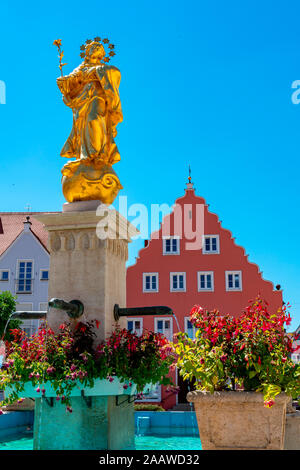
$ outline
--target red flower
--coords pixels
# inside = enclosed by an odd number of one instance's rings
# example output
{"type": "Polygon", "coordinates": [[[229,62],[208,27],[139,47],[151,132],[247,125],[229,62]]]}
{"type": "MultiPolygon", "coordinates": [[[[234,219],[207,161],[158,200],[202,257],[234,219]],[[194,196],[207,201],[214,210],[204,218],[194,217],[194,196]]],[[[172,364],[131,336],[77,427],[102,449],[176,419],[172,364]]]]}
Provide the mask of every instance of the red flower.
{"type": "Polygon", "coordinates": [[[269,408],[273,406],[275,402],[273,401],[275,400],[269,400],[264,402],[264,406],[269,408]]]}

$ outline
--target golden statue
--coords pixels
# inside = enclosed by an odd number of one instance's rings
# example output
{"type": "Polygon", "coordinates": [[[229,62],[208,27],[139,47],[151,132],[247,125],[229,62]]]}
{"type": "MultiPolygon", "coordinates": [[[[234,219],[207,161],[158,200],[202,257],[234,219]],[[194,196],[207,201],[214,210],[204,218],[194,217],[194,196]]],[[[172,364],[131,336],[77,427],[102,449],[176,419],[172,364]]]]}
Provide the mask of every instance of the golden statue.
{"type": "MultiPolygon", "coordinates": [[[[62,93],[64,103],[73,110],[73,126],[70,134],[61,152],[61,157],[72,158],[77,158],[64,165],[62,172],[62,184],[64,196],[68,202],[87,200],[100,200],[106,204],[111,204],[122,187],[112,165],[120,160],[120,155],[114,140],[117,134],[116,127],[123,119],[119,92],[119,87],[121,75],[117,67],[106,65],[114,54],[114,46],[106,39],[95,38],[94,41],[89,40],[81,47],[83,60],[82,64],[69,75],[58,77],[57,84],[62,93]],[[107,57],[104,44],[110,49],[107,57]]],[[[60,68],[62,74],[62,65],[61,61],[63,54],[60,50],[61,40],[57,40],[53,43],[58,46],[60,54],[60,68]]]]}

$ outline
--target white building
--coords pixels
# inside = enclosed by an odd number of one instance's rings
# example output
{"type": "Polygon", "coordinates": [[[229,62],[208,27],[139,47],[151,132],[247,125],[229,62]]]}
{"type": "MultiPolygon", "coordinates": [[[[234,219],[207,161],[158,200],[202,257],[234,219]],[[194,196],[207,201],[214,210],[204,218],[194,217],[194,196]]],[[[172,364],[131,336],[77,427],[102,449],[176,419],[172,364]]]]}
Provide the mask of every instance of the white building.
{"type": "MultiPolygon", "coordinates": [[[[47,241],[48,235],[42,224],[33,218],[36,213],[20,212],[13,213],[0,213],[0,291],[10,291],[13,295],[17,296],[17,310],[31,311],[32,310],[47,310],[48,294],[49,260],[49,253],[47,249],[47,241]]],[[[30,335],[38,328],[38,320],[24,320],[23,327],[30,335]]]]}

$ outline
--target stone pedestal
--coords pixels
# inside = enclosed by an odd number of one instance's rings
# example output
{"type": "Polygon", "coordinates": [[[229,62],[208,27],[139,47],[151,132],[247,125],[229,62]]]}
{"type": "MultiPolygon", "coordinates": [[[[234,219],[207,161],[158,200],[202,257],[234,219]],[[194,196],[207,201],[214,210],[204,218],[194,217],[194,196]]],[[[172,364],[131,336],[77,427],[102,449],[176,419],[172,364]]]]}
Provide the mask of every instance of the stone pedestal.
{"type": "MultiPolygon", "coordinates": [[[[63,212],[37,215],[37,219],[44,224],[49,233],[50,270],[48,299],[59,298],[68,302],[72,300],[80,300],[84,306],[84,313],[79,319],[71,320],[64,311],[50,308],[47,317],[49,326],[56,331],[61,324],[66,322],[75,324],[79,321],[99,320],[100,324],[99,329],[95,329],[97,343],[107,338],[114,329],[115,323],[113,312],[114,304],[126,307],[126,261],[128,257],[128,244],[138,232],[129,222],[116,211],[107,209],[98,216],[96,212],[97,201],[89,201],[64,205],[63,212]]],[[[121,449],[134,448],[134,424],[133,403],[129,403],[124,396],[120,397],[121,405],[117,403],[116,396],[94,396],[87,399],[76,397],[71,398],[72,413],[66,412],[66,408],[59,402],[43,398],[36,399],[34,430],[34,448],[43,450],[78,449],[121,449]]],[[[126,326],[125,318],[118,322],[122,328],[126,326]]]]}
{"type": "MultiPolygon", "coordinates": [[[[79,300],[84,304],[84,315],[78,319],[84,321],[96,319],[100,321],[100,325],[97,331],[97,341],[105,339],[112,331],[115,323],[113,315],[113,308],[115,304],[126,307],[126,261],[128,257],[128,243],[138,232],[129,222],[116,211],[106,209],[107,214],[100,216],[96,215],[96,210],[80,210],[80,203],[73,203],[77,211],[72,211],[69,203],[67,212],[43,214],[35,217],[44,224],[49,233],[50,270],[48,298],[60,298],[66,301],[79,300]],[[97,233],[101,235],[104,226],[108,238],[99,240],[97,233]]],[[[61,323],[71,321],[64,311],[50,308],[47,317],[49,326],[56,331],[61,323]]],[[[125,326],[124,319],[120,319],[120,326],[125,326]]],[[[83,208],[87,207],[85,202],[83,208]]]]}

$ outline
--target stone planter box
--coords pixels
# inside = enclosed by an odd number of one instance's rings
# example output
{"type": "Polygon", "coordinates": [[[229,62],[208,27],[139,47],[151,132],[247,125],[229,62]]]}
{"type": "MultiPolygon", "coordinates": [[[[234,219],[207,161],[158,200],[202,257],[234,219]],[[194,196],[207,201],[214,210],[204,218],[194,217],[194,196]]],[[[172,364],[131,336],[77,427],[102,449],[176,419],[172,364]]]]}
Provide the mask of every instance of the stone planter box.
{"type": "MultiPolygon", "coordinates": [[[[133,395],[137,394],[137,386],[133,383],[129,387],[129,381],[121,382],[116,376],[112,382],[106,379],[94,379],[94,387],[85,386],[79,381],[76,382],[76,386],[71,390],[71,397],[80,397],[83,391],[85,396],[106,396],[129,395],[133,395]],[[122,386],[127,385],[127,390],[122,386]]],[[[23,398],[40,398],[43,396],[41,391],[37,392],[36,390],[39,386],[40,390],[45,389],[44,397],[56,397],[56,393],[51,383],[47,381],[43,384],[33,386],[31,382],[27,382],[24,386],[24,391],[20,392],[20,396],[23,398]]],[[[149,393],[154,386],[150,384],[144,388],[143,392],[144,394],[149,393]]],[[[7,397],[13,389],[7,386],[4,392],[7,397]]]]}
{"type": "Polygon", "coordinates": [[[195,391],[187,393],[187,401],[194,403],[202,446],[203,450],[225,450],[229,449],[244,450],[260,450],[272,449],[282,450],[284,446],[286,415],[286,406],[291,398],[284,394],[280,394],[276,396],[274,405],[270,408],[264,407],[263,394],[255,392],[233,391],[216,392],[213,394],[203,391],[195,391]]]}

